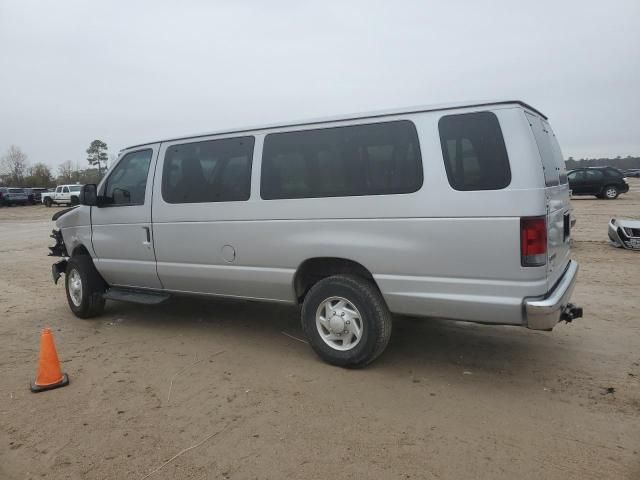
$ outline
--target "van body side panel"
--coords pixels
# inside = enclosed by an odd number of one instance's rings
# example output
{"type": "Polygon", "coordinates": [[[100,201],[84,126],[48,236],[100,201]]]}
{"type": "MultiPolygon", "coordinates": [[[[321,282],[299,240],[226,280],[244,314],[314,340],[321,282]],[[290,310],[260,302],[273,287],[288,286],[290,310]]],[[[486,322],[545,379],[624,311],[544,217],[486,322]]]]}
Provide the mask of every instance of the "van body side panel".
{"type": "Polygon", "coordinates": [[[91,207],[81,205],[66,213],[57,220],[56,224],[62,233],[67,251],[70,255],[78,247],[85,247],[91,256],[95,258],[95,254],[91,240],[91,228],[90,211],[91,207]]]}
{"type": "Polygon", "coordinates": [[[519,243],[500,250],[486,248],[483,256],[478,253],[481,246],[489,247],[496,235],[516,238],[519,234],[519,218],[504,217],[489,223],[483,218],[433,219],[380,219],[235,221],[155,224],[159,274],[166,289],[171,290],[266,299],[294,302],[293,277],[297,268],[304,260],[314,257],[336,257],[350,259],[363,265],[371,271],[392,312],[484,321],[490,323],[521,323],[522,299],[534,292],[540,294],[546,290],[545,280],[520,276],[519,243]],[[236,258],[233,264],[225,262],[222,252],[223,245],[234,245],[236,258]],[[186,241],[182,235],[186,227],[191,237],[186,241]],[[172,245],[182,245],[182,250],[173,249],[172,245]]]}
{"type": "MultiPolygon", "coordinates": [[[[161,146],[154,188],[153,226],[158,275],[167,290],[295,302],[293,279],[297,268],[307,259],[317,257],[339,257],[359,262],[372,273],[391,310],[398,313],[507,324],[523,324],[523,297],[546,294],[546,267],[524,268],[520,265],[520,217],[545,215],[546,210],[543,178],[535,146],[520,107],[490,109],[498,116],[511,166],[511,184],[502,190],[456,191],[448,183],[438,132],[438,121],[446,112],[431,112],[384,119],[413,121],[417,129],[423,163],[424,185],[418,192],[408,194],[265,200],[260,199],[260,163],[264,134],[255,135],[251,196],[248,201],[172,204],[163,202],[161,184],[164,154],[171,143],[161,146]]],[[[303,126],[273,131],[305,130],[303,126]]],[[[489,109],[463,109],[460,113],[489,109]]],[[[348,120],[344,125],[359,124],[348,120]]]]}

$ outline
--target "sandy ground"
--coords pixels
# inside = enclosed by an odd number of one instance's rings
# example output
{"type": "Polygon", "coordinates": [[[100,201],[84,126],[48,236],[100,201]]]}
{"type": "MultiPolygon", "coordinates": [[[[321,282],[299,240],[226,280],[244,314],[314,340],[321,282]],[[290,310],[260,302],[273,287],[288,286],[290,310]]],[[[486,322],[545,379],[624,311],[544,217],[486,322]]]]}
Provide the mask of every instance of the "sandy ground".
{"type": "Polygon", "coordinates": [[[155,308],[110,302],[102,318],[85,321],[76,318],[69,312],[62,285],[53,286],[46,249],[53,210],[38,206],[0,209],[0,479],[142,479],[189,446],[198,445],[147,478],[156,479],[300,479],[304,478],[459,479],[640,479],[640,253],[615,249],[606,244],[607,221],[612,214],[640,218],[640,181],[633,181],[633,192],[611,202],[583,197],[575,200],[574,256],[582,266],[574,299],[585,308],[585,318],[547,333],[511,327],[493,327],[430,319],[397,319],[388,352],[369,368],[353,372],[322,364],[307,345],[282,333],[301,336],[296,308],[248,302],[177,298],[155,308]],[[41,327],[52,326],[63,367],[72,380],[69,387],[35,395],[27,388],[35,373],[41,327]]]}

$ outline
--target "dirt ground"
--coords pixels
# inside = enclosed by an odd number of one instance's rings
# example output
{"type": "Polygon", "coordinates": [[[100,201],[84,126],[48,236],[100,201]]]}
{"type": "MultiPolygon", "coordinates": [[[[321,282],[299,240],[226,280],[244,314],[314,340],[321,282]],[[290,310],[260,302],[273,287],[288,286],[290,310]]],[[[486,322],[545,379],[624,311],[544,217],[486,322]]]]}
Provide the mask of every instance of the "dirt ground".
{"type": "Polygon", "coordinates": [[[612,215],[640,218],[640,180],[633,181],[632,192],[614,201],[575,198],[574,256],[582,266],[574,298],[585,310],[585,317],[571,324],[561,324],[548,334],[514,327],[494,327],[430,319],[398,318],[387,353],[367,369],[352,371],[324,365],[306,344],[289,336],[301,337],[297,308],[239,301],[176,298],[156,308],[110,302],[103,317],[81,321],[69,312],[62,285],[52,284],[47,249],[54,210],[40,206],[0,208],[0,479],[289,479],[369,478],[392,479],[640,479],[640,252],[621,251],[607,245],[607,222],[612,215]],[[72,379],[69,387],[34,395],[27,388],[35,373],[41,327],[52,326],[62,366],[72,379]]]}

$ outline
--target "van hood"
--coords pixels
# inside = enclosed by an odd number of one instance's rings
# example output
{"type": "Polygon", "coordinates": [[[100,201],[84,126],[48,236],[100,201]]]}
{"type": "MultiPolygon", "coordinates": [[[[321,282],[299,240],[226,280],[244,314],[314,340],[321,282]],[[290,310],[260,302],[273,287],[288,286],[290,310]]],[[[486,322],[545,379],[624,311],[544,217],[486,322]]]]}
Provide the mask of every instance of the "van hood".
{"type": "Polygon", "coordinates": [[[52,217],[52,221],[56,221],[57,220],[63,215],[77,208],[77,206],[73,206],[73,207],[65,209],[55,213],[52,217]]]}
{"type": "Polygon", "coordinates": [[[56,226],[61,229],[65,228],[90,225],[90,207],[86,206],[76,206],[62,210],[53,215],[52,220],[56,222],[56,226]]]}

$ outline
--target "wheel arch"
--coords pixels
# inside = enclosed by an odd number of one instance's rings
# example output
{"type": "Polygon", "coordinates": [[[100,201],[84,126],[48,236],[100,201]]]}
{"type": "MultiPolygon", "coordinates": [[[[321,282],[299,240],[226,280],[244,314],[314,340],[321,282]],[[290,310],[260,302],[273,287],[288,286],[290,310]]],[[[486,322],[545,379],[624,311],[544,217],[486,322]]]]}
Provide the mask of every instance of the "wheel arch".
{"type": "Polygon", "coordinates": [[[373,282],[378,287],[370,270],[360,263],[351,259],[339,257],[314,257],[304,260],[298,267],[294,275],[293,284],[294,293],[298,302],[302,302],[306,294],[313,285],[324,278],[334,275],[343,274],[348,274],[360,276],[373,282]]]}
{"type": "Polygon", "coordinates": [[[71,253],[72,258],[73,257],[81,255],[85,255],[91,257],[91,255],[89,251],[84,245],[85,244],[77,244],[73,249],[71,253]]]}

